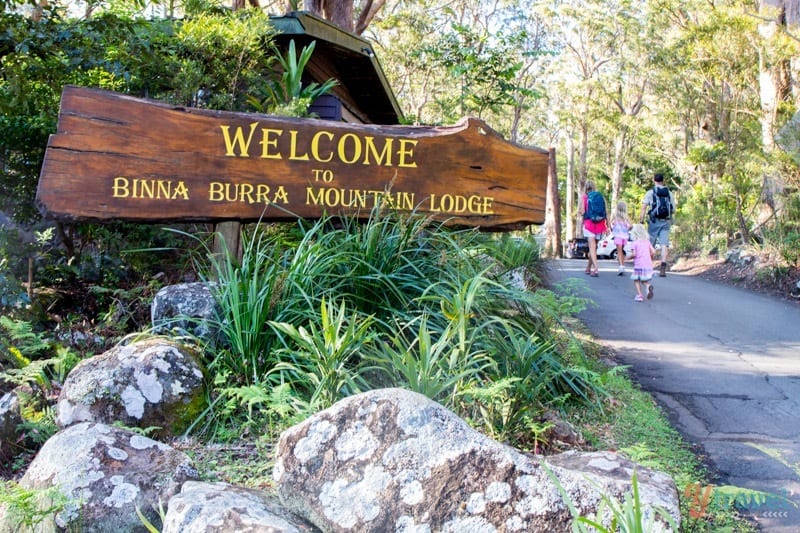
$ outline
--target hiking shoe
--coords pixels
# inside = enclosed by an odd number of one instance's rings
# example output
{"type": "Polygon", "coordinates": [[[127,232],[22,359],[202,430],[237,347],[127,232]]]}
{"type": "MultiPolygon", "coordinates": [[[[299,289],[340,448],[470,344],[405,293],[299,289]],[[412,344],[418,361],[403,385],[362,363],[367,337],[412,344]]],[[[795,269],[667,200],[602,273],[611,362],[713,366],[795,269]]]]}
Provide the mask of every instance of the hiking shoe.
{"type": "Polygon", "coordinates": [[[643,299],[642,295],[636,295],[634,299],[637,302],[642,302],[643,300],[643,299]]]}
{"type": "Polygon", "coordinates": [[[647,294],[646,298],[649,300],[653,298],[654,291],[654,287],[651,285],[648,286],[647,294]]]}
{"type": "Polygon", "coordinates": [[[666,277],[666,270],[667,266],[666,262],[661,262],[660,267],[659,277],[666,277]]]}

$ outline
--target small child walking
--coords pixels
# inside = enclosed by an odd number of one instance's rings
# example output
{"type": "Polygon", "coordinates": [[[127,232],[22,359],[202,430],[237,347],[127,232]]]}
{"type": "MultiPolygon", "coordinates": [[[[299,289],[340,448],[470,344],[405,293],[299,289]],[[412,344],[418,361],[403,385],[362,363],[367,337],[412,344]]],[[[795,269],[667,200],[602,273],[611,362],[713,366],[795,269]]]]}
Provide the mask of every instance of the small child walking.
{"type": "Polygon", "coordinates": [[[643,288],[647,299],[652,299],[654,290],[651,281],[653,277],[653,265],[652,258],[656,251],[650,242],[647,230],[643,224],[634,224],[630,232],[632,240],[631,250],[631,255],[629,259],[633,260],[633,271],[631,275],[636,291],[635,301],[642,302],[645,296],[643,296],[643,288]]]}
{"type": "Polygon", "coordinates": [[[632,226],[628,214],[627,203],[620,200],[617,204],[614,215],[612,219],[611,228],[612,233],[617,252],[617,259],[619,264],[618,275],[621,276],[624,274],[624,266],[625,256],[624,247],[629,239],[629,232],[632,226]]]}

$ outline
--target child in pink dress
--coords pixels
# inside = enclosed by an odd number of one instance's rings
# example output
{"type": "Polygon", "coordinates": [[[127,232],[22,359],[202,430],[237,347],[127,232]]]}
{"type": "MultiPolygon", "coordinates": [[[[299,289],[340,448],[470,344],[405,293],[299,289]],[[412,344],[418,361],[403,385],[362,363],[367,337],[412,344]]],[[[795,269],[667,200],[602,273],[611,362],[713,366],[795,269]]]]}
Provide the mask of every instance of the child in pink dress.
{"type": "Polygon", "coordinates": [[[643,286],[646,293],[646,299],[652,299],[654,290],[651,282],[653,275],[653,266],[652,257],[656,252],[651,243],[646,229],[643,224],[634,224],[631,230],[632,243],[631,244],[631,254],[629,259],[633,259],[633,272],[630,278],[633,280],[636,291],[635,301],[639,302],[643,301],[643,286]]]}

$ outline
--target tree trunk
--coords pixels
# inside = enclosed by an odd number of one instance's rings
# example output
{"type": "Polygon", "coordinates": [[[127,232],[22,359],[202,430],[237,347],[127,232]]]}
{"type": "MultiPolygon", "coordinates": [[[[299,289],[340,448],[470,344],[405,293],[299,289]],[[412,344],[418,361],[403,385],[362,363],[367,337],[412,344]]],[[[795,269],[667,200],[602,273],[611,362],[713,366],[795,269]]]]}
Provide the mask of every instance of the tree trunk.
{"type": "Polygon", "coordinates": [[[741,194],[738,189],[735,191],[736,209],[736,216],[742,241],[745,245],[751,242],[751,236],[749,231],[748,224],[743,212],[743,200],[741,194]]]}
{"type": "MultiPolygon", "coordinates": [[[[579,153],[579,163],[577,168],[578,174],[577,190],[575,191],[578,199],[580,198],[581,194],[585,189],[588,178],[588,165],[587,163],[589,147],[589,128],[588,121],[583,120],[580,126],[579,153]]],[[[576,229],[582,227],[582,221],[580,213],[580,205],[574,214],[576,229]]]]}
{"type": "Polygon", "coordinates": [[[560,204],[558,192],[558,182],[555,147],[550,147],[549,152],[545,220],[545,229],[546,235],[545,254],[549,257],[562,257],[561,237],[560,204]]]}
{"type": "MultiPolygon", "coordinates": [[[[781,103],[791,99],[792,75],[790,62],[786,59],[775,64],[768,64],[764,50],[759,50],[759,84],[761,104],[761,124],[763,149],[768,154],[775,150],[775,136],[777,111],[781,103]]],[[[759,6],[760,12],[763,16],[759,29],[762,35],[768,36],[798,24],[798,10],[800,2],[796,0],[763,0],[759,6]],[[770,18],[774,13],[778,14],[770,18]]],[[[783,188],[782,179],[778,176],[766,172],[762,178],[762,200],[769,208],[772,214],[776,214],[780,209],[778,198],[783,188]]]]}
{"type": "Polygon", "coordinates": [[[306,10],[328,21],[342,29],[349,32],[354,32],[353,0],[305,0],[305,6],[306,10]]]}
{"type": "Polygon", "coordinates": [[[75,243],[73,238],[68,232],[66,227],[64,223],[57,221],[55,226],[56,228],[56,232],[60,240],[64,247],[68,258],[75,258],[76,256],[75,243]]]}
{"type": "Polygon", "coordinates": [[[610,212],[614,211],[619,200],[622,187],[623,175],[626,160],[627,146],[627,127],[621,125],[614,140],[614,159],[611,174],[612,190],[611,201],[609,205],[610,212]]]}
{"type": "Polygon", "coordinates": [[[566,230],[565,234],[567,240],[571,239],[575,237],[575,216],[574,218],[576,196],[575,189],[575,145],[571,136],[568,136],[566,140],[567,151],[566,164],[566,179],[565,196],[566,204],[565,208],[566,230]]]}
{"type": "Polygon", "coordinates": [[[238,261],[242,259],[241,240],[241,232],[242,224],[238,222],[223,222],[216,225],[214,229],[213,253],[218,256],[222,256],[229,254],[238,261]]]}

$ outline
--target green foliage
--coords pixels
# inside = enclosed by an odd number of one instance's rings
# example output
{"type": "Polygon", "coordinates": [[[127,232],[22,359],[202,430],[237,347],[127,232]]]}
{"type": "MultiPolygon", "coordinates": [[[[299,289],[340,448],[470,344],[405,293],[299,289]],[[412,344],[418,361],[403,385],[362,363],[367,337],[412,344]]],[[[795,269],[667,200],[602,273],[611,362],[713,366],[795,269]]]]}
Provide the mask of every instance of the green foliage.
{"type": "Polygon", "coordinates": [[[793,223],[787,223],[785,224],[777,225],[772,229],[765,231],[765,238],[774,246],[781,258],[789,267],[800,268],[800,227],[793,223]]]}
{"type": "Polygon", "coordinates": [[[357,358],[360,353],[372,340],[373,333],[369,332],[372,321],[369,317],[360,317],[356,313],[348,319],[344,300],[337,310],[332,301],[328,302],[323,298],[320,304],[319,323],[309,322],[308,329],[281,322],[270,322],[270,326],[279,333],[283,348],[275,351],[279,361],[274,370],[280,377],[280,382],[288,382],[297,390],[302,390],[313,408],[327,408],[340,399],[366,390],[366,383],[357,370],[358,366],[357,358]]]}
{"type": "MultiPolygon", "coordinates": [[[[3,13],[0,34],[0,172],[0,210],[28,228],[41,217],[33,201],[48,136],[55,131],[62,88],[67,84],[108,89],[185,105],[197,105],[228,109],[243,109],[250,87],[260,84],[272,61],[269,43],[272,30],[267,15],[258,10],[243,10],[239,13],[213,9],[182,20],[146,20],[136,17],[135,11],[101,9],[82,20],[61,18],[55,10],[39,21],[13,13],[3,13]]],[[[9,266],[0,276],[0,298],[6,307],[2,311],[38,322],[54,317],[66,324],[74,319],[66,314],[79,313],[87,321],[104,323],[107,335],[121,335],[144,326],[149,318],[140,312],[159,285],[157,280],[173,274],[164,265],[186,266],[155,253],[122,256],[124,248],[175,248],[174,243],[166,243],[152,227],[117,223],[105,225],[83,224],[57,224],[58,236],[45,243],[24,243],[5,230],[0,233],[0,263],[9,266]],[[34,280],[28,289],[33,293],[38,286],[55,287],[55,291],[42,291],[30,303],[20,281],[26,279],[27,257],[33,258],[34,280]],[[86,291],[91,285],[91,294],[76,304],[72,295],[86,291]]]]}
{"type": "Polygon", "coordinates": [[[387,375],[390,383],[424,395],[432,399],[453,406],[455,398],[453,396],[460,383],[468,383],[480,376],[480,371],[490,363],[485,354],[460,351],[453,343],[455,330],[450,328],[437,332],[438,338],[434,339],[428,323],[430,318],[426,313],[409,323],[397,326],[397,332],[388,341],[380,340],[379,348],[366,358],[374,364],[374,369],[382,372],[387,375]],[[418,323],[418,330],[411,329],[418,323]]]}
{"type": "Polygon", "coordinates": [[[275,385],[266,382],[261,384],[220,389],[220,394],[235,399],[238,405],[246,405],[248,413],[248,423],[256,424],[260,422],[253,416],[255,407],[259,407],[259,415],[267,419],[267,427],[278,428],[291,425],[302,420],[314,412],[312,407],[309,403],[302,400],[293,390],[294,384],[282,383],[275,385]]]}
{"type": "Polygon", "coordinates": [[[20,531],[32,531],[46,520],[52,519],[54,514],[64,509],[70,500],[56,487],[44,489],[29,489],[22,487],[14,481],[3,481],[0,485],[0,504],[6,506],[6,519],[9,520],[9,524],[18,527],[20,531]]]}
{"type": "Polygon", "coordinates": [[[785,507],[792,507],[797,508],[797,504],[790,499],[784,496],[736,486],[724,485],[720,486],[713,486],[713,493],[712,497],[716,504],[721,507],[756,508],[771,503],[779,502],[785,507]]]}
{"type": "Polygon", "coordinates": [[[111,425],[116,428],[117,428],[137,434],[145,437],[152,438],[153,435],[163,429],[163,428],[156,426],[151,426],[143,428],[142,427],[128,426],[120,421],[116,421],[111,425]]]}
{"type": "Polygon", "coordinates": [[[535,450],[541,444],[542,422],[540,418],[546,406],[559,409],[568,401],[577,401],[584,405],[599,406],[598,400],[607,394],[603,387],[600,375],[584,367],[569,364],[557,354],[553,345],[511,322],[498,320],[497,330],[492,332],[487,350],[491,364],[484,374],[486,380],[472,383],[458,392],[464,403],[462,407],[467,417],[487,434],[501,441],[512,440],[519,448],[535,450]]]}
{"type": "Polygon", "coordinates": [[[316,45],[316,41],[312,41],[308,46],[304,46],[299,55],[296,51],[295,41],[291,39],[286,55],[282,56],[277,48],[273,46],[273,52],[282,69],[279,80],[270,80],[259,88],[263,94],[260,98],[253,95],[248,96],[248,102],[256,111],[279,115],[299,117],[308,116],[308,108],[318,97],[327,93],[339,83],[335,80],[330,79],[321,84],[314,82],[304,85],[303,80],[304,71],[312,55],[316,45]]]}
{"type": "Polygon", "coordinates": [[[319,285],[332,294],[346,295],[354,308],[365,314],[374,315],[380,320],[392,320],[409,308],[415,308],[414,300],[419,297],[449,269],[464,266],[459,257],[459,241],[466,233],[437,231],[425,217],[417,216],[404,217],[377,206],[363,223],[355,217],[335,220],[342,228],[337,231],[322,231],[316,240],[321,247],[317,261],[323,258],[329,261],[326,268],[316,273],[319,285]]]}
{"type": "Polygon", "coordinates": [[[3,344],[5,348],[14,348],[13,357],[9,362],[16,363],[15,366],[23,366],[30,363],[30,360],[39,356],[51,348],[51,343],[45,339],[42,334],[34,332],[32,324],[19,320],[13,320],[4,316],[0,316],[0,326],[3,332],[9,338],[2,338],[3,344]]]}
{"type": "Polygon", "coordinates": [[[214,296],[220,311],[214,327],[219,334],[220,353],[211,363],[210,370],[219,372],[227,370],[249,383],[259,383],[266,369],[274,364],[271,353],[275,337],[265,332],[266,324],[280,316],[280,309],[276,306],[281,302],[288,302],[290,286],[285,285],[287,274],[283,268],[283,253],[273,237],[266,233],[253,232],[251,236],[243,236],[243,256],[240,263],[228,253],[221,256],[214,255],[203,242],[203,248],[209,264],[203,272],[207,280],[212,280],[214,296]]]}
{"type": "Polygon", "coordinates": [[[18,428],[25,437],[25,440],[29,442],[37,449],[43,445],[48,439],[57,433],[60,429],[56,423],[56,410],[54,407],[46,406],[41,410],[37,411],[32,399],[26,398],[24,394],[21,394],[22,415],[23,421],[20,428],[18,428]]]}
{"type": "Polygon", "coordinates": [[[263,76],[270,71],[274,58],[270,50],[270,42],[273,32],[267,15],[259,10],[240,10],[232,13],[210,12],[198,14],[176,25],[176,40],[171,44],[174,48],[167,57],[174,57],[174,81],[169,85],[176,90],[173,98],[177,101],[197,106],[228,110],[245,110],[251,93],[263,84],[263,76]]]}
{"type": "MultiPolygon", "coordinates": [[[[248,229],[243,233],[241,261],[229,255],[213,255],[207,250],[196,259],[205,279],[212,281],[219,311],[214,328],[220,333],[208,349],[210,369],[217,375],[210,409],[194,426],[219,436],[249,427],[261,423],[276,429],[289,417],[296,419],[356,392],[393,384],[420,392],[476,420],[481,410],[497,413],[511,405],[511,415],[489,422],[487,429],[522,441],[526,428],[536,432],[541,423],[537,416],[545,406],[562,406],[569,402],[594,402],[602,392],[601,376],[581,367],[581,359],[565,363],[546,341],[549,321],[558,321],[557,315],[580,305],[572,297],[560,298],[551,293],[540,300],[524,288],[510,288],[500,281],[506,268],[490,255],[504,249],[485,245],[484,237],[474,231],[455,231],[433,225],[425,217],[401,215],[378,207],[364,220],[340,218],[248,229]],[[284,411],[275,407],[281,403],[268,392],[277,387],[286,406],[284,411]],[[496,392],[495,396],[480,393],[480,388],[496,392]]],[[[526,255],[527,268],[535,268],[535,260],[526,255]]]]}
{"type": "Polygon", "coordinates": [[[541,259],[541,250],[537,242],[530,235],[523,237],[516,236],[506,232],[498,235],[494,238],[486,239],[485,246],[489,255],[495,259],[504,268],[510,271],[515,269],[528,267],[537,264],[541,259]]]}
{"type": "Polygon", "coordinates": [[[59,430],[55,423],[56,409],[46,403],[46,397],[51,394],[56,385],[60,385],[70,370],[79,362],[79,358],[74,351],[46,338],[44,334],[33,331],[32,325],[26,321],[13,320],[5,316],[0,316],[0,370],[2,380],[17,386],[17,392],[20,402],[20,412],[23,421],[21,431],[26,445],[40,445],[59,430]]]}
{"type": "Polygon", "coordinates": [[[18,231],[0,224],[0,310],[7,312],[23,307],[29,303],[27,291],[20,280],[27,274],[24,270],[27,266],[27,261],[19,259],[28,257],[30,253],[30,247],[23,243],[18,231]]]}

